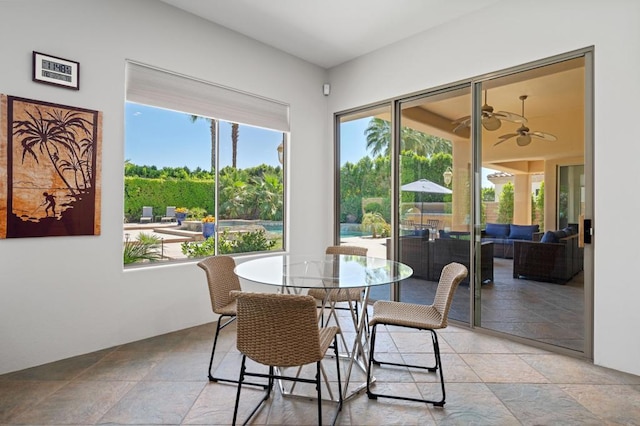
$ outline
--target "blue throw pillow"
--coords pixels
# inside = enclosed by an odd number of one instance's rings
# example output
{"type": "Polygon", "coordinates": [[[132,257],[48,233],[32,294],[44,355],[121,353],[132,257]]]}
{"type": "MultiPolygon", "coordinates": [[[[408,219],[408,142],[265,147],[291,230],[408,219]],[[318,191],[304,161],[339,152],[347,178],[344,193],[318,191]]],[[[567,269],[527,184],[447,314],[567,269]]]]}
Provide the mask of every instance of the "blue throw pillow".
{"type": "Polygon", "coordinates": [[[563,228],[562,231],[564,231],[567,237],[574,234],[574,232],[573,228],[569,227],[565,227],[567,228],[563,228]]]}
{"type": "Polygon", "coordinates": [[[543,236],[540,242],[545,243],[556,243],[559,241],[558,240],[554,232],[552,231],[546,231],[543,236]]]}
{"type": "Polygon", "coordinates": [[[510,225],[508,224],[486,223],[485,235],[489,237],[502,238],[507,238],[509,234],[510,230],[510,225]]]}
{"type": "Polygon", "coordinates": [[[419,236],[423,237],[428,235],[428,230],[426,229],[421,230],[417,229],[415,230],[414,231],[414,236],[419,236]]]}
{"type": "Polygon", "coordinates": [[[528,240],[533,240],[533,232],[539,232],[539,225],[518,225],[510,224],[510,232],[508,237],[509,239],[528,240]]]}
{"type": "Polygon", "coordinates": [[[563,230],[556,230],[558,231],[554,231],[554,235],[555,235],[559,243],[559,240],[567,236],[566,232],[563,230]]]}
{"type": "Polygon", "coordinates": [[[449,233],[443,230],[439,230],[439,238],[442,239],[451,239],[451,237],[449,233]]]}

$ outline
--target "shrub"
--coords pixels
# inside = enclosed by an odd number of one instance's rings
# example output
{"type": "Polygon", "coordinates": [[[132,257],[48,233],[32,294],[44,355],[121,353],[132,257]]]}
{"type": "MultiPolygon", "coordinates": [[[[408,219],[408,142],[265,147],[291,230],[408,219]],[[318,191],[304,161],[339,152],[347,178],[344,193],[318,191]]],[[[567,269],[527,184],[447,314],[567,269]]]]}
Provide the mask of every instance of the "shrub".
{"type": "Polygon", "coordinates": [[[240,233],[236,239],[229,238],[227,230],[225,230],[222,235],[219,246],[219,252],[222,254],[241,253],[265,251],[269,251],[275,246],[276,242],[266,238],[266,232],[262,230],[244,233],[240,233]]]}
{"type": "Polygon", "coordinates": [[[363,216],[361,227],[363,231],[371,230],[373,238],[383,237],[385,233],[385,227],[387,224],[383,216],[379,213],[365,213],[364,218],[363,216]]]}
{"type": "Polygon", "coordinates": [[[159,237],[144,233],[140,233],[135,241],[125,241],[123,252],[123,264],[126,265],[146,261],[153,262],[162,258],[162,255],[159,250],[161,241],[159,237]]]}
{"type": "Polygon", "coordinates": [[[207,210],[203,208],[199,207],[193,207],[189,209],[189,213],[188,217],[191,219],[195,220],[199,220],[203,218],[207,215],[207,210]]]}
{"type": "Polygon", "coordinates": [[[201,242],[183,242],[181,245],[181,250],[183,254],[190,258],[199,257],[204,257],[213,256],[215,253],[215,240],[212,236],[201,242]]]}
{"type": "MultiPolygon", "coordinates": [[[[267,239],[265,230],[242,233],[238,234],[235,238],[229,234],[226,229],[219,237],[219,245],[218,250],[219,254],[245,253],[252,252],[269,251],[276,245],[276,241],[267,239]]],[[[185,242],[181,244],[181,252],[189,258],[213,256],[215,253],[215,239],[211,237],[201,242],[185,242]]]]}

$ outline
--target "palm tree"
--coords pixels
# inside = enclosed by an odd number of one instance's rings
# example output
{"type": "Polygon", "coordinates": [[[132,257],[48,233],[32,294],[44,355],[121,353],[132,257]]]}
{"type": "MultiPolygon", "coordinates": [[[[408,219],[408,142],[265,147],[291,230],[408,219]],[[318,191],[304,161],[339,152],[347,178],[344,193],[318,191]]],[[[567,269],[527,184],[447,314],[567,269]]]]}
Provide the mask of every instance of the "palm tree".
{"type": "MultiPolygon", "coordinates": [[[[450,141],[442,138],[424,133],[408,127],[402,127],[401,132],[401,151],[409,150],[421,155],[428,157],[436,153],[452,153],[452,146],[450,141]]],[[[367,149],[370,150],[373,156],[388,156],[390,151],[391,131],[390,122],[377,118],[373,118],[364,132],[367,140],[367,149]]]]}
{"type": "Polygon", "coordinates": [[[190,119],[193,124],[199,119],[203,119],[209,122],[210,126],[211,144],[211,171],[213,172],[215,171],[216,157],[216,148],[215,150],[216,142],[216,128],[217,120],[210,118],[203,117],[195,115],[190,115],[190,119]]]}
{"type": "Polygon", "coordinates": [[[367,140],[367,149],[370,150],[373,156],[388,155],[391,138],[391,133],[390,122],[377,118],[372,118],[364,132],[367,140]]]}
{"type": "Polygon", "coordinates": [[[231,133],[232,141],[232,167],[235,169],[237,165],[237,148],[239,133],[239,127],[238,123],[232,123],[231,133]]]}

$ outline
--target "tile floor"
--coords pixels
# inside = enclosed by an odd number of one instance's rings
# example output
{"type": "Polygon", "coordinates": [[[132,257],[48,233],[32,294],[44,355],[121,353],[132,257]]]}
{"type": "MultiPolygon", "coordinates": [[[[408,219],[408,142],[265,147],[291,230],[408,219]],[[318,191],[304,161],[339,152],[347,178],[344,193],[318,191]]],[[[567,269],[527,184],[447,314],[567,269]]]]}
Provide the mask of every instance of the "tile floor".
{"type": "MultiPolygon", "coordinates": [[[[640,377],[594,366],[590,362],[548,352],[450,325],[439,333],[441,344],[448,403],[441,409],[426,404],[386,399],[369,400],[363,392],[346,402],[336,424],[345,425],[571,425],[640,425],[640,377]]],[[[223,425],[231,424],[236,389],[234,385],[208,382],[206,372],[215,325],[212,323],[41,366],[0,376],[0,424],[53,425],[132,424],[157,425],[164,424],[223,425]]],[[[282,397],[277,391],[252,424],[312,425],[317,423],[316,404],[308,399],[282,397]]],[[[431,355],[430,334],[398,329],[379,329],[379,351],[413,360],[431,355]]],[[[410,393],[426,393],[439,389],[432,373],[412,373],[400,368],[387,368],[382,371],[376,369],[377,387],[410,393]]],[[[235,323],[222,331],[215,363],[217,374],[233,378],[238,374],[239,356],[235,349],[235,323]]],[[[243,390],[241,412],[246,415],[260,394],[259,389],[247,387],[243,390]]],[[[335,409],[335,403],[325,402],[323,406],[324,424],[330,422],[335,409]]],[[[325,364],[330,381],[335,378],[335,363],[325,364]]],[[[362,379],[362,372],[356,371],[352,383],[362,379]]]]}

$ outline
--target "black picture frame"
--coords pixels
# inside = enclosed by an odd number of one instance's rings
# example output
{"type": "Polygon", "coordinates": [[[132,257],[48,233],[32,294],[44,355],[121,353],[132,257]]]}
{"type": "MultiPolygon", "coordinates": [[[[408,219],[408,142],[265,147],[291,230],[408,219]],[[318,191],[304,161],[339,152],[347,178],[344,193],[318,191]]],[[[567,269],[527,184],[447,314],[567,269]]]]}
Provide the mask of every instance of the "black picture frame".
{"type": "Polygon", "coordinates": [[[32,71],[33,69],[32,80],[35,82],[63,87],[74,90],[80,90],[80,66],[79,62],[74,61],[34,51],[33,52],[33,63],[32,71]]]}

